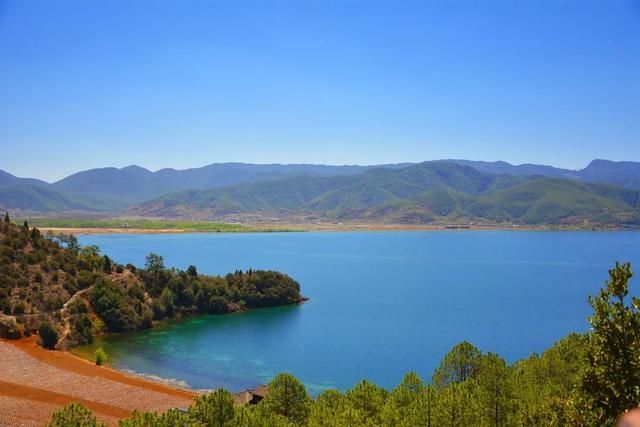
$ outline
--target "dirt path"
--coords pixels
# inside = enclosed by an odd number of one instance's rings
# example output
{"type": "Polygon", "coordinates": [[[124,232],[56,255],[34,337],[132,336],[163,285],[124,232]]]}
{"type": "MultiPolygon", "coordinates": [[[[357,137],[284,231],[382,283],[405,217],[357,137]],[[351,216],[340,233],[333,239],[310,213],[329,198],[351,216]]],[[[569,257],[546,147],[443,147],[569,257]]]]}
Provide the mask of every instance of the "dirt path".
{"type": "Polygon", "coordinates": [[[58,343],[63,343],[66,338],[67,338],[71,331],[71,326],[70,322],[71,316],[67,311],[69,306],[81,296],[91,290],[93,286],[88,287],[88,288],[78,291],[66,302],[64,304],[60,312],[64,322],[64,330],[60,339],[59,337],[58,343]]]}

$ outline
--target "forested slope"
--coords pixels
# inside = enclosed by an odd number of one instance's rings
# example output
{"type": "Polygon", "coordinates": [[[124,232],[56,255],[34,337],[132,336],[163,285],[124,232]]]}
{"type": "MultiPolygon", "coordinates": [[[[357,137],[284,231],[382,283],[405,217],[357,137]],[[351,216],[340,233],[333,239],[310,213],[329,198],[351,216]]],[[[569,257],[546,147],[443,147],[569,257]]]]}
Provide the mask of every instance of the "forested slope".
{"type": "Polygon", "coordinates": [[[298,283],[286,275],[275,271],[237,271],[224,276],[209,276],[198,274],[195,266],[189,266],[186,271],[165,268],[161,255],[149,254],[144,268],[117,264],[95,246],[80,247],[73,236],[59,235],[42,235],[36,227],[12,224],[7,215],[0,226],[0,335],[13,338],[32,333],[46,325],[47,331],[56,339],[44,344],[49,347],[58,346],[63,347],[90,342],[95,334],[105,331],[119,332],[153,327],[154,321],[166,318],[199,314],[218,314],[254,308],[300,303],[303,299],[298,283]]]}
{"type": "Polygon", "coordinates": [[[246,184],[203,191],[195,190],[168,194],[129,209],[129,213],[142,216],[214,219],[228,218],[240,215],[259,215],[283,219],[356,220],[376,222],[417,223],[472,222],[530,224],[581,224],[585,223],[605,225],[640,224],[640,192],[610,185],[585,183],[573,180],[535,176],[496,175],[481,172],[471,167],[445,162],[427,162],[400,169],[375,169],[357,175],[334,177],[302,177],[246,184]]]}

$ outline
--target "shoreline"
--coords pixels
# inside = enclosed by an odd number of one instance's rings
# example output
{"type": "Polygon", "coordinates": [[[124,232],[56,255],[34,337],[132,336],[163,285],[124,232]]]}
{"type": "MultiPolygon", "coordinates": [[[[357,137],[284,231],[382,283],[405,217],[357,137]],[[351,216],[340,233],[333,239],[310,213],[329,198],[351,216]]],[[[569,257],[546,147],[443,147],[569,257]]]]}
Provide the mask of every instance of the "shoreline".
{"type": "Polygon", "coordinates": [[[146,379],[140,376],[127,374],[119,370],[103,365],[99,366],[87,359],[66,350],[48,350],[43,348],[37,344],[37,335],[17,340],[7,340],[3,339],[2,341],[10,344],[39,361],[57,368],[83,375],[88,375],[116,381],[165,393],[169,393],[178,397],[192,398],[199,394],[193,390],[169,385],[159,381],[154,381],[146,379]]]}
{"type": "MultiPolygon", "coordinates": [[[[163,412],[171,408],[189,406],[199,392],[125,373],[106,366],[97,366],[92,362],[66,351],[46,350],[38,345],[36,336],[15,340],[0,339],[0,348],[5,364],[0,364],[0,404],[4,398],[15,407],[15,413],[6,414],[8,421],[15,421],[17,426],[28,419],[19,418],[28,415],[39,414],[38,421],[48,420],[52,412],[71,402],[79,402],[95,411],[100,419],[110,425],[116,425],[118,419],[129,417],[133,410],[163,412]]],[[[0,414],[0,425],[3,420],[0,414]]]]}
{"type": "Polygon", "coordinates": [[[610,231],[639,231],[639,228],[615,227],[602,227],[552,226],[548,225],[540,226],[477,225],[467,226],[458,226],[411,224],[376,224],[358,223],[336,224],[331,223],[321,224],[268,224],[241,224],[248,229],[233,231],[216,231],[170,228],[157,229],[149,228],[118,228],[96,227],[39,227],[41,232],[64,233],[78,235],[105,234],[215,234],[257,233],[319,232],[392,231],[428,231],[435,232],[458,231],[462,232],[467,231],[589,231],[593,232],[610,231]]]}

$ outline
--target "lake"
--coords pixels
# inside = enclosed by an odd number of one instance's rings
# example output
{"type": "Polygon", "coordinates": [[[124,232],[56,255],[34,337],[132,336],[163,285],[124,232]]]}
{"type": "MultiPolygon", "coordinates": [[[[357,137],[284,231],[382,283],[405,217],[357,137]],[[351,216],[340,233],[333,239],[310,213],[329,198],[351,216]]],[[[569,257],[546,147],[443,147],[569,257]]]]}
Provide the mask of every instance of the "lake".
{"type": "Polygon", "coordinates": [[[587,317],[591,311],[586,298],[597,291],[607,278],[607,271],[618,260],[640,265],[640,232],[571,232],[482,231],[410,232],[338,232],[122,235],[90,235],[78,237],[82,245],[95,245],[118,262],[142,266],[149,251],[163,255],[166,265],[184,269],[193,263],[201,273],[224,274],[239,269],[272,269],[285,272],[300,282],[303,294],[311,299],[301,306],[258,310],[244,313],[201,317],[164,323],[153,330],[102,338],[85,351],[104,346],[114,367],[175,380],[196,389],[224,387],[233,392],[267,382],[277,373],[287,371],[301,379],[314,394],[329,386],[345,390],[365,377],[385,387],[394,387],[410,369],[428,380],[444,354],[455,344],[467,339],[484,351],[497,352],[511,362],[543,350],[569,333],[588,330],[587,317]]]}

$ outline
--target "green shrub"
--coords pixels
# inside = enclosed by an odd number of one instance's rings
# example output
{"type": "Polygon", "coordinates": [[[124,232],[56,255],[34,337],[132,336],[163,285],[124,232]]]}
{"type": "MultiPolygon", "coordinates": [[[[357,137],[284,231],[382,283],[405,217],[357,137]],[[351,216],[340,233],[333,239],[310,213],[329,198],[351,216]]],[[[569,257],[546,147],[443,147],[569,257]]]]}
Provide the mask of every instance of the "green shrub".
{"type": "Polygon", "coordinates": [[[96,418],[90,410],[78,403],[71,403],[53,414],[48,427],[99,427],[104,425],[97,422],[96,418]]]}
{"type": "Polygon", "coordinates": [[[101,366],[108,360],[108,357],[106,353],[102,348],[99,348],[95,351],[96,365],[101,366]]]}
{"type": "Polygon", "coordinates": [[[21,302],[21,303],[16,304],[13,311],[14,315],[24,315],[25,311],[25,304],[21,302]]]}
{"type": "Polygon", "coordinates": [[[43,347],[49,349],[54,349],[59,339],[57,331],[53,325],[47,320],[46,320],[41,323],[38,334],[39,333],[40,338],[43,347]]]}

